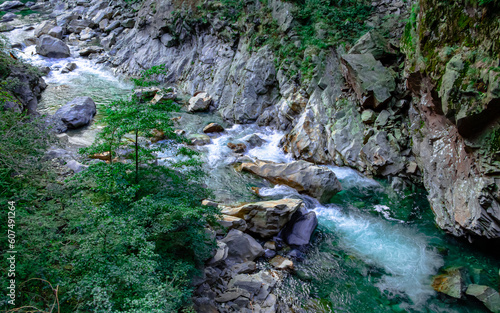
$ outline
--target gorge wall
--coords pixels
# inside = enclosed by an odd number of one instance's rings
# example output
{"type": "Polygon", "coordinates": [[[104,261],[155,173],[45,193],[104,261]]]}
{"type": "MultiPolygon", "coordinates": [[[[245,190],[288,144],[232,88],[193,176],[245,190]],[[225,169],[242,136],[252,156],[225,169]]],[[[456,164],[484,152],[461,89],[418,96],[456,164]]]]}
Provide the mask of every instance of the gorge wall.
{"type": "Polygon", "coordinates": [[[158,79],[176,85],[181,92],[189,95],[204,90],[214,99],[213,106],[225,120],[236,123],[255,123],[272,126],[288,133],[282,141],[283,149],[298,158],[320,164],[333,163],[358,169],[366,174],[391,178],[395,187],[405,181],[424,184],[439,227],[457,236],[500,238],[499,173],[497,155],[500,146],[498,126],[498,41],[493,39],[499,31],[496,1],[455,1],[452,5],[438,0],[401,1],[379,0],[344,11],[346,16],[335,25],[306,16],[300,3],[275,1],[207,1],[200,3],[170,0],[132,2],[68,0],[65,4],[56,5],[57,24],[68,34],[70,39],[82,46],[102,46],[105,50],[96,49],[88,56],[115,67],[117,71],[135,75],[154,65],[165,64],[169,71],[158,79]]]}

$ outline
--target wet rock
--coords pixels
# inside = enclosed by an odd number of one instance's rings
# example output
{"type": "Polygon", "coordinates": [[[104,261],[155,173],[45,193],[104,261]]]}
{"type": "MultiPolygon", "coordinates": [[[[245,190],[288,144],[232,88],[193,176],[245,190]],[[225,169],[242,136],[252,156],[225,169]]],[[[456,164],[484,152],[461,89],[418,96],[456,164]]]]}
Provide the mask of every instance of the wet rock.
{"type": "Polygon", "coordinates": [[[223,132],[224,130],[224,128],[220,125],[216,123],[211,123],[204,127],[203,132],[206,133],[210,133],[223,132]]]}
{"type": "Polygon", "coordinates": [[[314,211],[308,212],[303,208],[294,213],[294,214],[289,222],[282,231],[280,235],[287,244],[291,246],[303,246],[309,244],[312,235],[317,226],[318,222],[316,214],[314,211]]]}
{"type": "Polygon", "coordinates": [[[270,181],[276,184],[284,184],[296,189],[298,192],[306,194],[316,198],[323,203],[329,201],[335,194],[341,190],[340,183],[332,170],[326,168],[317,166],[312,163],[304,161],[296,161],[289,163],[277,163],[265,161],[257,161],[254,163],[243,163],[241,166],[242,170],[253,173],[270,181]]]}
{"type": "Polygon", "coordinates": [[[262,138],[255,134],[252,134],[251,136],[245,139],[246,146],[250,149],[261,146],[266,142],[262,138]]]}
{"type": "Polygon", "coordinates": [[[69,63],[68,63],[61,69],[61,73],[68,73],[76,69],[77,67],[77,65],[75,63],[71,62],[69,63]]]}
{"type": "Polygon", "coordinates": [[[279,270],[293,270],[294,266],[293,262],[290,260],[282,256],[278,255],[268,261],[270,262],[269,263],[275,268],[279,270]]]}
{"type": "Polygon", "coordinates": [[[212,102],[212,98],[205,92],[201,92],[192,97],[189,101],[188,111],[191,112],[195,112],[206,111],[210,108],[209,107],[212,102]]]}
{"type": "Polygon", "coordinates": [[[463,268],[451,268],[446,270],[444,274],[438,275],[433,277],[432,287],[437,291],[452,297],[460,299],[462,296],[465,289],[463,272],[463,268]]]}
{"type": "Polygon", "coordinates": [[[342,56],[342,68],[345,79],[350,83],[356,94],[358,99],[364,107],[379,108],[385,104],[390,100],[392,94],[395,90],[396,86],[394,78],[390,71],[386,68],[369,53],[363,54],[348,54],[342,56]]]}
{"type": "Polygon", "coordinates": [[[227,144],[227,148],[228,147],[235,153],[243,153],[245,152],[247,148],[245,144],[241,143],[231,143],[231,142],[227,144]]]}
{"type": "Polygon", "coordinates": [[[193,145],[199,146],[209,144],[211,141],[210,137],[204,134],[192,134],[188,136],[189,141],[190,139],[190,144],[193,145]]]}
{"type": "Polygon", "coordinates": [[[269,259],[275,257],[277,253],[276,252],[275,250],[267,249],[266,249],[264,253],[264,257],[269,259]]]}
{"type": "Polygon", "coordinates": [[[101,47],[95,46],[89,46],[91,47],[87,47],[80,50],[79,53],[80,56],[84,56],[85,57],[90,55],[91,54],[100,53],[104,51],[105,50],[101,47]]]}
{"type": "Polygon", "coordinates": [[[247,261],[253,261],[264,253],[262,246],[251,236],[233,228],[221,241],[227,245],[228,249],[228,255],[227,260],[234,263],[241,263],[247,261]]]}
{"type": "Polygon", "coordinates": [[[72,100],[57,110],[53,117],[56,123],[56,130],[59,132],[64,132],[70,129],[76,129],[89,124],[93,117],[96,113],[96,106],[93,100],[89,97],[77,97],[72,100]]]}
{"type": "Polygon", "coordinates": [[[247,204],[240,207],[223,209],[221,213],[228,215],[237,217],[245,220],[247,225],[247,231],[257,235],[263,238],[270,238],[278,234],[285,224],[289,222],[292,216],[303,204],[302,200],[292,199],[282,199],[280,200],[266,201],[247,204]]]}
{"type": "MultiPolygon", "coordinates": [[[[3,16],[2,15],[1,22],[3,22],[3,23],[12,21],[18,16],[12,13],[8,13],[3,16]]],[[[8,24],[5,24],[0,27],[0,32],[8,32],[16,28],[12,25],[8,24]]]]}
{"type": "Polygon", "coordinates": [[[497,290],[490,287],[481,285],[472,284],[467,287],[466,294],[472,296],[476,298],[480,301],[492,312],[496,313],[500,313],[500,295],[497,290]]]}
{"type": "Polygon", "coordinates": [[[66,58],[70,56],[70,50],[68,46],[61,40],[48,35],[42,35],[39,39],[36,48],[36,52],[41,55],[51,58],[66,58]]]}
{"type": "Polygon", "coordinates": [[[5,1],[4,3],[0,4],[0,11],[7,11],[12,9],[17,8],[24,6],[24,5],[22,2],[18,1],[5,1]]]}

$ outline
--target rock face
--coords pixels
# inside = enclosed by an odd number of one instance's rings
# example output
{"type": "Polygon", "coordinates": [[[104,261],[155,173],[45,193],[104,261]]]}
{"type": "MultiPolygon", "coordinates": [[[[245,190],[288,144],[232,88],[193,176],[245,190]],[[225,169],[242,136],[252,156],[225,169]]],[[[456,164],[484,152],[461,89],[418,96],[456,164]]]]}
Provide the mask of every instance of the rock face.
{"type": "Polygon", "coordinates": [[[262,161],[258,161],[254,163],[243,163],[241,166],[242,170],[253,173],[270,181],[276,184],[284,184],[296,189],[298,191],[316,198],[321,202],[326,202],[337,193],[341,190],[341,186],[333,171],[326,168],[320,167],[305,161],[296,161],[284,164],[262,161]]]}
{"type": "Polygon", "coordinates": [[[221,213],[240,218],[246,221],[248,231],[257,235],[263,238],[270,238],[278,234],[283,227],[289,222],[292,216],[303,204],[302,200],[290,199],[282,199],[282,200],[258,202],[244,205],[240,207],[223,209],[221,213]]]}
{"type": "Polygon", "coordinates": [[[70,129],[75,129],[89,124],[93,117],[96,113],[96,106],[93,100],[89,97],[77,97],[60,108],[56,112],[53,117],[55,121],[56,125],[56,130],[59,132],[64,132],[70,129]]]}
{"type": "Polygon", "coordinates": [[[253,238],[247,234],[233,228],[227,235],[227,236],[220,241],[225,244],[226,244],[229,250],[228,255],[226,259],[234,263],[239,263],[247,261],[253,261],[264,253],[262,246],[253,238]]]}
{"type": "Polygon", "coordinates": [[[42,35],[39,39],[36,48],[37,53],[44,56],[51,58],[66,58],[70,56],[70,51],[68,46],[61,40],[48,35],[42,35]]]}
{"type": "Polygon", "coordinates": [[[358,99],[364,107],[371,107],[376,109],[387,103],[391,97],[391,93],[395,91],[396,85],[393,77],[389,70],[378,61],[374,57],[371,53],[366,53],[362,54],[347,54],[342,56],[342,66],[344,75],[346,79],[350,84],[354,90],[358,99]]]}

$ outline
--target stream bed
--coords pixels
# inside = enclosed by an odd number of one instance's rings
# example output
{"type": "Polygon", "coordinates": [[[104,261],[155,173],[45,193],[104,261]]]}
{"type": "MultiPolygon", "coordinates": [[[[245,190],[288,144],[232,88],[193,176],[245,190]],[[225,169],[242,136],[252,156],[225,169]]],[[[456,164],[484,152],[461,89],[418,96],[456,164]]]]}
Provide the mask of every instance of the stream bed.
{"type": "MultiPolygon", "coordinates": [[[[189,133],[201,133],[204,126],[210,122],[219,122],[227,128],[221,136],[213,135],[211,144],[199,148],[201,152],[207,174],[204,182],[213,192],[214,200],[229,204],[284,198],[299,198],[304,200],[309,210],[313,210],[317,213],[319,224],[309,249],[295,261],[296,273],[286,276],[276,294],[296,312],[489,312],[480,302],[457,300],[438,295],[431,287],[432,277],[443,267],[461,266],[466,268],[475,283],[498,287],[498,256],[488,254],[437,229],[424,191],[417,188],[394,191],[387,181],[368,178],[351,169],[328,166],[336,173],[344,190],[333,198],[330,204],[322,205],[312,198],[298,194],[295,190],[285,186],[275,186],[264,180],[248,174],[236,171],[233,163],[239,159],[227,146],[227,142],[243,142],[249,135],[256,134],[266,142],[262,146],[248,150],[245,154],[248,158],[280,162],[291,162],[292,158],[282,152],[278,144],[284,134],[271,129],[250,125],[227,125],[218,115],[177,113],[181,118],[183,129],[189,133]],[[251,191],[251,187],[259,188],[259,197],[251,191]]],[[[48,85],[38,107],[41,114],[52,114],[62,105],[77,96],[91,96],[98,106],[97,121],[84,129],[68,133],[69,142],[81,146],[90,144],[99,128],[99,105],[128,95],[134,86],[126,78],[114,75],[110,69],[78,56],[73,50],[73,57],[65,59],[49,59],[38,56],[34,53],[34,46],[28,46],[20,55],[37,66],[48,66],[53,69],[45,79],[48,85]],[[69,62],[77,63],[77,70],[64,75],[58,70],[69,62]]],[[[7,34],[12,43],[32,35],[30,30],[19,28],[7,34]]],[[[167,151],[159,157],[169,158],[167,151]]]]}

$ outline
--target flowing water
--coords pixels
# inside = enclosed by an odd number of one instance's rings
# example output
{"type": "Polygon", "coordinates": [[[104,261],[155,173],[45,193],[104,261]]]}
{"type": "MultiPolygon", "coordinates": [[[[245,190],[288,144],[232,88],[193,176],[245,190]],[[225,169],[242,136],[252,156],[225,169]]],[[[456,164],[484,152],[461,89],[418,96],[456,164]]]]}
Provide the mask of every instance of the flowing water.
{"type": "MultiPolygon", "coordinates": [[[[319,226],[312,239],[311,247],[295,262],[296,272],[286,277],[277,292],[294,312],[488,312],[482,305],[438,296],[430,286],[431,278],[444,266],[462,266],[468,269],[474,282],[494,287],[498,285],[498,259],[452,237],[446,235],[435,227],[425,193],[419,189],[394,191],[387,182],[370,179],[351,169],[328,166],[334,171],[341,182],[343,190],[333,198],[330,204],[321,205],[314,199],[299,194],[289,187],[272,184],[249,174],[239,172],[233,164],[240,159],[227,146],[228,142],[245,142],[251,134],[256,134],[264,140],[264,145],[246,151],[244,158],[266,160],[278,162],[289,162],[293,159],[281,151],[279,144],[283,134],[274,130],[253,125],[226,125],[217,115],[178,113],[182,127],[189,133],[201,133],[203,127],[210,122],[219,122],[228,128],[222,135],[212,135],[212,143],[199,148],[203,155],[207,175],[205,183],[213,192],[215,200],[232,204],[265,199],[300,198],[304,200],[309,210],[313,210],[318,214],[319,226]],[[251,191],[251,187],[260,188],[258,196],[251,191]]],[[[70,59],[48,59],[33,54],[34,46],[25,48],[21,55],[35,65],[52,67],[52,71],[45,79],[48,85],[38,108],[41,113],[52,114],[62,105],[77,96],[91,96],[98,106],[128,94],[132,88],[132,84],[92,61],[77,57],[74,50],[70,59]],[[77,68],[74,72],[63,74],[58,70],[69,62],[76,62],[77,68]]],[[[69,134],[70,143],[85,145],[91,143],[100,124],[95,123],[89,127],[69,134]]],[[[17,42],[32,35],[32,31],[20,28],[8,33],[11,42],[17,42]]],[[[166,150],[158,156],[166,163],[173,155],[166,150]]]]}

